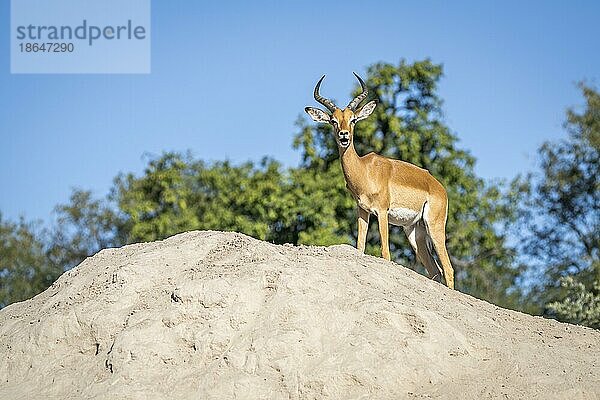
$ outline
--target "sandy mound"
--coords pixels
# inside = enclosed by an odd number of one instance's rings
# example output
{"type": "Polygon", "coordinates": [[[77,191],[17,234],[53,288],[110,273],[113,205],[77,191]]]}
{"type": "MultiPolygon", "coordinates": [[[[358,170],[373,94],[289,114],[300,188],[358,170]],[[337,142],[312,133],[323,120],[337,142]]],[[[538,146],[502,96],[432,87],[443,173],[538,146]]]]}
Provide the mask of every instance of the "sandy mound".
{"type": "Polygon", "coordinates": [[[50,289],[28,301],[8,306],[0,314],[0,399],[231,399],[235,398],[288,399],[429,398],[470,399],[505,398],[515,399],[596,398],[600,392],[599,342],[600,332],[508,311],[448,289],[398,265],[360,254],[350,246],[316,247],[276,246],[235,233],[191,232],[162,241],[102,251],[63,275],[50,289]]]}

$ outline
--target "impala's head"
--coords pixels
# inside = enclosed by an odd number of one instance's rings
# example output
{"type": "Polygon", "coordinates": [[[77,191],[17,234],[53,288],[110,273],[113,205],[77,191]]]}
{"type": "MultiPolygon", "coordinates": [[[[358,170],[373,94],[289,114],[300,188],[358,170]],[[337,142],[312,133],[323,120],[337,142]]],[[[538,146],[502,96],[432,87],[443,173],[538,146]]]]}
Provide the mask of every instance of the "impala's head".
{"type": "Polygon", "coordinates": [[[315,100],[325,106],[331,113],[312,107],[306,107],[305,110],[315,122],[328,123],[332,125],[337,144],[342,149],[348,148],[353,143],[353,132],[355,124],[359,121],[368,117],[374,110],[376,105],[376,101],[371,101],[359,108],[360,103],[367,97],[368,91],[364,82],[355,72],[354,74],[359,81],[363,92],[356,97],[343,109],[339,108],[330,100],[319,95],[319,90],[320,86],[325,76],[324,74],[315,86],[314,93],[315,100]]]}

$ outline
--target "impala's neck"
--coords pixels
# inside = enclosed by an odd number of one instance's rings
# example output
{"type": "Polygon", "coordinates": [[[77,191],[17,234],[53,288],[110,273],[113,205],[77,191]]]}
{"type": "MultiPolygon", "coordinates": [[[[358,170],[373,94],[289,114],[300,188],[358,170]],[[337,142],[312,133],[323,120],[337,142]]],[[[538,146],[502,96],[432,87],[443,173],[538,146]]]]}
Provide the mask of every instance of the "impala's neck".
{"type": "Polygon", "coordinates": [[[361,161],[355,149],[353,142],[352,141],[347,148],[339,147],[340,157],[343,172],[347,183],[350,190],[355,194],[359,182],[362,178],[364,174],[364,169],[361,165],[361,161]]]}

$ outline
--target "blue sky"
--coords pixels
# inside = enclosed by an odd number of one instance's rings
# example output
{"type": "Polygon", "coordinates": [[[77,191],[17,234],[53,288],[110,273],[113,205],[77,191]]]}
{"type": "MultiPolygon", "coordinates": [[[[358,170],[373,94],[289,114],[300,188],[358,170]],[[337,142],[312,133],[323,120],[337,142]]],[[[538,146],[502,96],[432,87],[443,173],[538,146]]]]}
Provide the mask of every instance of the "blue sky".
{"type": "Polygon", "coordinates": [[[9,48],[9,0],[0,1],[0,211],[6,217],[50,220],[54,205],[67,201],[72,187],[91,189],[99,196],[106,194],[118,172],[141,172],[146,162],[142,155],[191,150],[196,157],[208,160],[229,159],[238,162],[269,155],[292,167],[300,158],[291,146],[296,120],[306,105],[314,105],[311,91],[320,74],[328,74],[321,93],[345,102],[354,83],[352,71],[363,73],[370,63],[420,60],[427,57],[444,65],[445,75],[440,86],[447,126],[460,138],[460,144],[478,159],[476,171],[485,178],[510,178],[534,166],[535,151],[542,142],[566,136],[562,127],[566,107],[583,105],[575,82],[584,79],[598,84],[600,69],[600,2],[572,1],[439,2],[435,1],[254,2],[152,1],[152,72],[148,75],[11,75],[9,48]]]}

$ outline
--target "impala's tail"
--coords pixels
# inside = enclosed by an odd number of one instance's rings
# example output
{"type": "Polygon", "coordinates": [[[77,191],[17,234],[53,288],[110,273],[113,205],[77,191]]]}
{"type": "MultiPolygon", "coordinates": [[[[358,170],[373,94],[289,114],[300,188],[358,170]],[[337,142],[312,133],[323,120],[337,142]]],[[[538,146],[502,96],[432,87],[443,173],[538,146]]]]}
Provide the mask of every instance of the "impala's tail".
{"type": "Polygon", "coordinates": [[[442,267],[438,261],[439,255],[437,255],[434,245],[433,240],[428,232],[426,239],[427,247],[427,252],[431,262],[436,266],[440,282],[443,275],[443,271],[442,267]]]}
{"type": "MultiPolygon", "coordinates": [[[[426,221],[422,219],[416,223],[414,241],[413,246],[416,251],[418,260],[422,263],[431,279],[441,282],[442,271],[438,262],[435,257],[435,247],[432,238],[427,229],[426,221]]],[[[409,241],[411,238],[409,235],[409,241]]]]}

